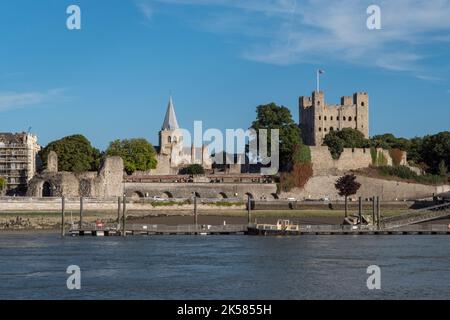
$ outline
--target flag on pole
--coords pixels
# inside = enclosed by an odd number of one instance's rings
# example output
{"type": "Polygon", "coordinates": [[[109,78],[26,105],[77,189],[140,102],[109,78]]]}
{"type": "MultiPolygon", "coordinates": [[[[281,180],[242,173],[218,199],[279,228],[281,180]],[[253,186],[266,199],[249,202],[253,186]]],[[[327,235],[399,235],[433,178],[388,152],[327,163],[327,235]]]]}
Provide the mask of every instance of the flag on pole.
{"type": "Polygon", "coordinates": [[[326,72],[324,70],[320,69],[318,69],[318,73],[320,74],[324,74],[326,72]]]}

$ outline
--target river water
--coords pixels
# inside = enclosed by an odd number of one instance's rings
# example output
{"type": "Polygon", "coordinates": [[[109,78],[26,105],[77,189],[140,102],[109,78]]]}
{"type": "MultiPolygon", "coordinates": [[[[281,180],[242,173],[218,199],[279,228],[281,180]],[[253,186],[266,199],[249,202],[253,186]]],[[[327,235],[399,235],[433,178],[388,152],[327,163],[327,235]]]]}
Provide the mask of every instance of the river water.
{"type": "Polygon", "coordinates": [[[61,238],[56,234],[0,234],[0,299],[339,299],[450,299],[450,236],[310,236],[288,237],[211,236],[149,236],[96,238],[92,237],[71,237],[61,238]],[[66,272],[68,265],[78,265],[81,270],[81,290],[67,290],[66,281],[69,276],[66,272]],[[366,285],[367,269],[371,265],[378,265],[381,269],[381,290],[369,290],[366,285]]]}

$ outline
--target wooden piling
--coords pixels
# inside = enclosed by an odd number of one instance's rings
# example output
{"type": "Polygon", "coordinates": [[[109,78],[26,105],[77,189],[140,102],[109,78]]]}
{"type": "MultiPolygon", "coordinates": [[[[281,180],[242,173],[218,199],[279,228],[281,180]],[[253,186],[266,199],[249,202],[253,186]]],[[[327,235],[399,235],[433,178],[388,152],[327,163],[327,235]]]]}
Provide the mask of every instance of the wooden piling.
{"type": "Polygon", "coordinates": [[[122,235],[125,236],[126,236],[126,195],[124,195],[123,198],[122,209],[123,207],[123,214],[122,219],[123,217],[122,226],[122,235]]]}
{"type": "Polygon", "coordinates": [[[251,220],[251,207],[252,201],[251,203],[251,198],[252,197],[248,196],[247,203],[247,212],[248,224],[250,224],[251,220]]]}
{"type": "Polygon", "coordinates": [[[117,219],[117,223],[120,224],[121,208],[121,198],[119,195],[118,200],[118,204],[117,219]]]}
{"type": "Polygon", "coordinates": [[[359,224],[361,228],[362,222],[362,197],[359,197],[358,201],[359,201],[358,211],[359,219],[359,224]]]}
{"type": "Polygon", "coordinates": [[[61,200],[62,200],[61,205],[61,236],[64,237],[65,235],[65,197],[63,196],[61,200]]]}
{"type": "Polygon", "coordinates": [[[372,199],[372,222],[375,227],[376,224],[376,203],[375,196],[373,196],[372,199]]]}
{"type": "Polygon", "coordinates": [[[381,197],[377,196],[377,228],[380,229],[380,225],[381,209],[380,198],[381,197]]]}
{"type": "Polygon", "coordinates": [[[194,194],[194,221],[195,227],[197,230],[198,226],[198,220],[197,203],[197,196],[198,195],[194,194]]]}
{"type": "Polygon", "coordinates": [[[80,197],[80,204],[79,221],[79,228],[81,231],[82,227],[83,214],[84,206],[84,198],[82,197],[80,197]]]}

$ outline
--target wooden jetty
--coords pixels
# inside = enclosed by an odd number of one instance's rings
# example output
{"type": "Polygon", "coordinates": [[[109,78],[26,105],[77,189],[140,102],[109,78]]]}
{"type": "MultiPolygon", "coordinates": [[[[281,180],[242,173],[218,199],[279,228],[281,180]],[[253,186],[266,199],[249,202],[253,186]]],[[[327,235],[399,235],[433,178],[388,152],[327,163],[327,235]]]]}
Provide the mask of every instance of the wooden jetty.
{"type": "MultiPolygon", "coordinates": [[[[128,224],[125,234],[121,226],[108,226],[84,225],[81,229],[77,224],[69,231],[69,235],[74,236],[140,236],[173,235],[243,235],[247,234],[247,225],[222,225],[218,226],[206,225],[180,225],[176,226],[158,225],[134,224],[128,224]]],[[[312,235],[450,235],[450,226],[443,224],[438,225],[412,225],[405,227],[394,229],[378,229],[367,226],[360,227],[356,226],[326,225],[304,225],[300,226],[299,230],[294,232],[290,231],[287,235],[291,236],[312,235]]]]}

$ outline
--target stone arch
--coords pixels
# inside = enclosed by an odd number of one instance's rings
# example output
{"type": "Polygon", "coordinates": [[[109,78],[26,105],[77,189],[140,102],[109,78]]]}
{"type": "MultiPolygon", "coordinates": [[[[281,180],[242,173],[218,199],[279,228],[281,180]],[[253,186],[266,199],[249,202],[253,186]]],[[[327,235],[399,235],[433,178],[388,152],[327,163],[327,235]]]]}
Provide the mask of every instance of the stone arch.
{"type": "Polygon", "coordinates": [[[134,191],[131,196],[131,197],[136,199],[139,198],[144,198],[144,194],[140,191],[134,191]]]}
{"type": "Polygon", "coordinates": [[[221,192],[220,191],[219,196],[218,198],[227,199],[228,197],[225,192],[221,192]]]}
{"type": "Polygon", "coordinates": [[[53,195],[53,185],[48,181],[44,181],[42,185],[42,197],[52,197],[53,195]]]}
{"type": "Polygon", "coordinates": [[[172,193],[168,191],[164,191],[166,192],[163,192],[162,197],[163,198],[171,199],[174,198],[172,193]]]}

